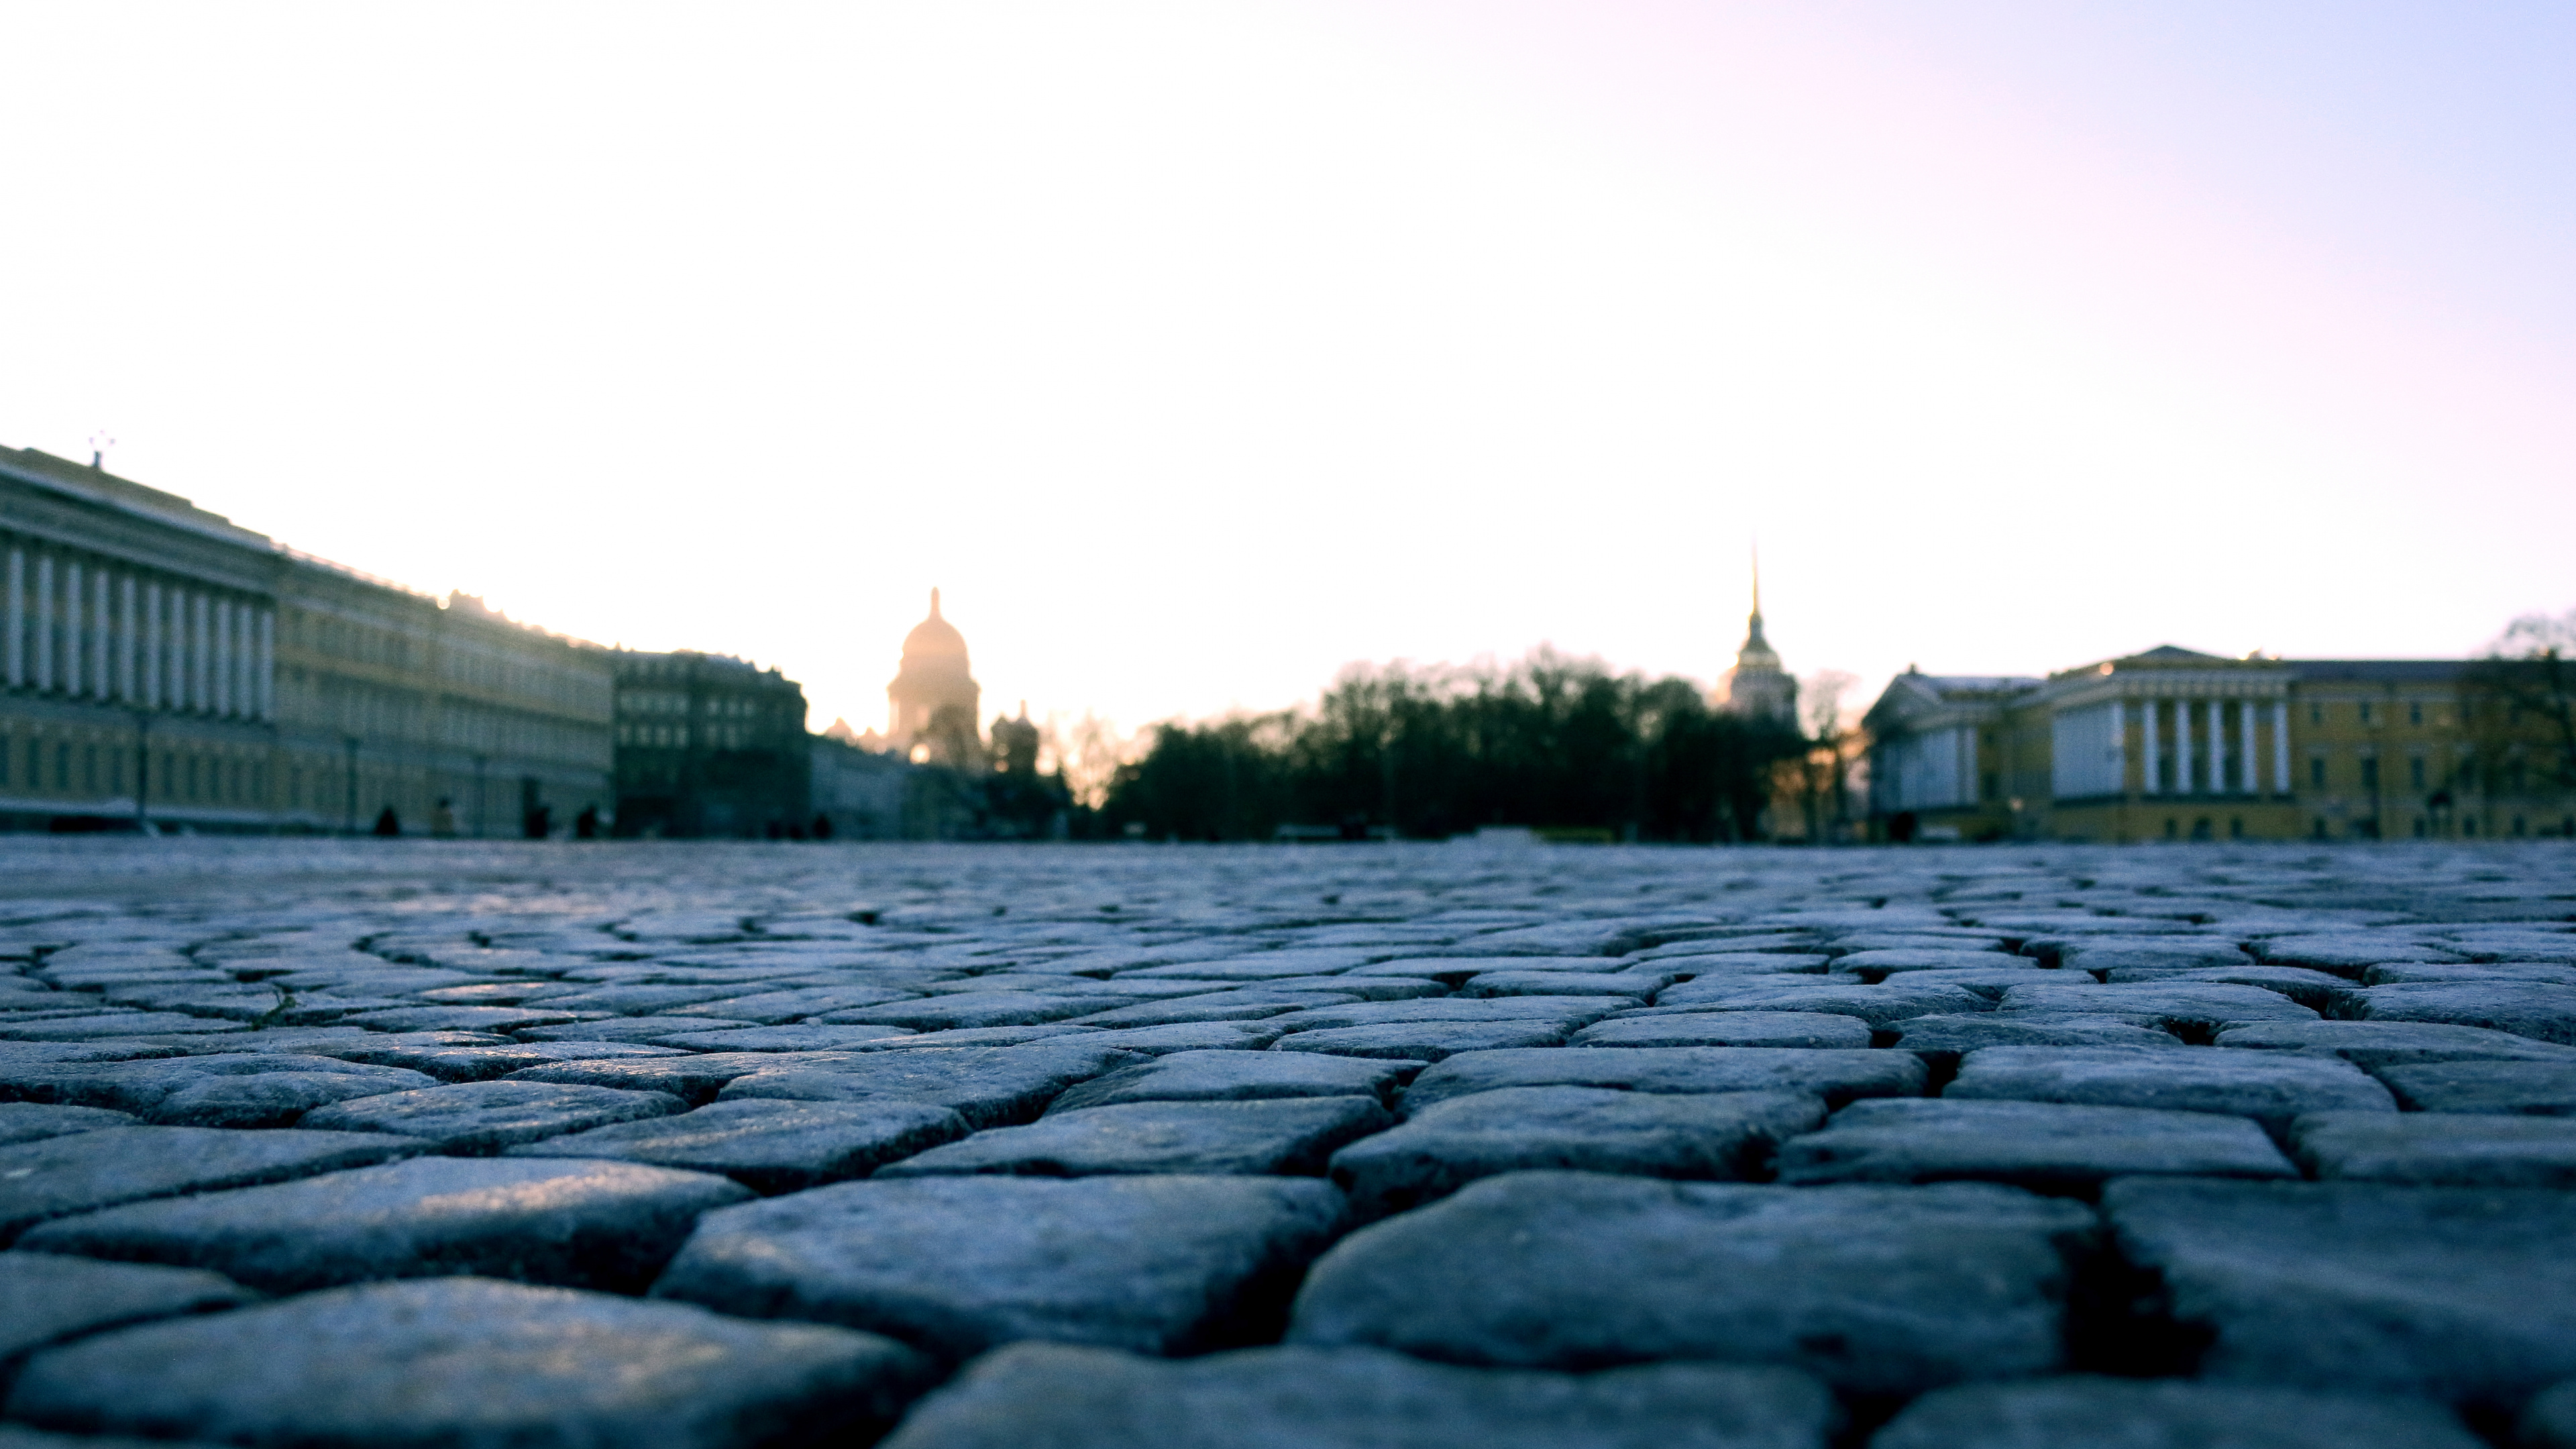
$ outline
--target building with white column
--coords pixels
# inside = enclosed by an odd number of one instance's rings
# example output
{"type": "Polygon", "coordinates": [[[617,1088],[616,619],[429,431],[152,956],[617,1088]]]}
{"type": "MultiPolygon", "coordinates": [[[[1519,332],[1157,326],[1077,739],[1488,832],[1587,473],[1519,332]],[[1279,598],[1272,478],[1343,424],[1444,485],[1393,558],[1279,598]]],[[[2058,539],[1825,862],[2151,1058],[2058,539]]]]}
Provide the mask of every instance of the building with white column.
{"type": "Polygon", "coordinates": [[[1899,675],[1868,714],[1872,815],[1879,835],[1928,839],[2055,839],[2114,841],[2504,836],[2576,832],[2576,815],[2508,752],[2482,764],[2467,727],[2464,660],[2338,661],[2216,656],[2167,645],[2038,678],[1899,675]]]}
{"type": "Polygon", "coordinates": [[[598,650],[508,620],[297,553],[172,494],[43,453],[0,448],[0,829],[342,830],[371,828],[387,810],[403,834],[451,820],[458,833],[521,834],[524,799],[543,802],[559,824],[586,808],[611,809],[611,678],[598,650]]]}

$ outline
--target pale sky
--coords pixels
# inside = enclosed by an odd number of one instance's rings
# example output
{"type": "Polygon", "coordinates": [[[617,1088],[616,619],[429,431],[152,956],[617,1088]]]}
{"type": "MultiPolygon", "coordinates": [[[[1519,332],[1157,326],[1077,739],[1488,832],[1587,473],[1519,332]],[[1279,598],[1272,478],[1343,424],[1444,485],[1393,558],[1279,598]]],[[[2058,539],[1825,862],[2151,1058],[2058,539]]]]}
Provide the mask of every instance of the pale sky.
{"type": "Polygon", "coordinates": [[[1742,637],[1749,541],[1759,532],[1770,637],[1793,671],[1895,672],[2042,672],[2156,644],[2321,655],[2461,655],[2524,612],[2576,606],[2576,8],[2368,3],[1548,3],[472,5],[0,4],[0,169],[15,203],[0,236],[0,443],[80,457],[103,430],[113,468],[312,552],[597,641],[744,654],[804,682],[817,723],[880,724],[901,638],[939,585],[995,711],[1100,712],[1126,726],[1308,699],[1348,660],[1512,658],[1538,643],[1712,682],[1742,637]]]}

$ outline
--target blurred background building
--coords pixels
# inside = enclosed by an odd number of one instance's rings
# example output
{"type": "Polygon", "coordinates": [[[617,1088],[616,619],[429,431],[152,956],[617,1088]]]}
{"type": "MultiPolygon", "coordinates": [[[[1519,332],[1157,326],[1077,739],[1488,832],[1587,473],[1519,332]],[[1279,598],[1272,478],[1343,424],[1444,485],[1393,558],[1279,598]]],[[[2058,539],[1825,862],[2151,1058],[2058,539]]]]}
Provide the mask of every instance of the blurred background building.
{"type": "Polygon", "coordinates": [[[1766,640],[1760,600],[1758,557],[1753,568],[1752,605],[1748,620],[1748,632],[1734,663],[1722,676],[1719,705],[1727,712],[1796,726],[1797,681],[1785,671],[1780,658],[1766,640]]]}
{"type": "Polygon", "coordinates": [[[889,748],[912,763],[971,768],[981,763],[982,747],[977,735],[980,688],[971,676],[967,646],[960,632],[942,617],[939,589],[930,593],[929,615],[905,637],[898,675],[889,685],[889,748]]]}
{"type": "Polygon", "coordinates": [[[689,651],[650,653],[620,649],[608,652],[616,683],[616,834],[662,838],[777,838],[807,834],[814,815],[810,802],[814,746],[805,726],[807,707],[802,688],[775,667],[763,670],[740,658],[689,651]]]}

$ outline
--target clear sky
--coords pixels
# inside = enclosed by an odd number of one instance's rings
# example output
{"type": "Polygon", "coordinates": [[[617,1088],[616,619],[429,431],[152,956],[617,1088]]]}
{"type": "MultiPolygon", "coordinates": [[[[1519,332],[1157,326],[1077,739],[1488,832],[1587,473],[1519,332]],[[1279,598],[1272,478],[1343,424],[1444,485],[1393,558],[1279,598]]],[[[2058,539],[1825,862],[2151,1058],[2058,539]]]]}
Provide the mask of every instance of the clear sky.
{"type": "Polygon", "coordinates": [[[2225,653],[2459,655],[2523,612],[2576,606],[2576,9],[2564,5],[1943,0],[1942,4],[1527,3],[479,5],[1,4],[0,443],[80,456],[107,432],[112,467],[315,553],[603,642],[743,653],[805,682],[818,723],[880,724],[901,638],[939,585],[994,710],[1098,711],[1124,724],[1296,702],[1350,660],[1512,658],[1537,643],[1713,681],[1742,635],[1749,539],[1760,535],[1770,636],[1792,670],[2039,672],[2168,641],[2225,653]]]}

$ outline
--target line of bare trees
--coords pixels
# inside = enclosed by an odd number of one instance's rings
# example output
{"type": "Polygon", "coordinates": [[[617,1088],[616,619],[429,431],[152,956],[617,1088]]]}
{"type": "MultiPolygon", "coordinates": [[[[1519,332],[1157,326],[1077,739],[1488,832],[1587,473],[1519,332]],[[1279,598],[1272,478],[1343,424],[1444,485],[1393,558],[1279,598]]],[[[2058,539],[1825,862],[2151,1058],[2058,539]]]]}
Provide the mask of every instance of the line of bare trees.
{"type": "Polygon", "coordinates": [[[1761,839],[1781,764],[1805,757],[1808,742],[1795,724],[1741,718],[1711,709],[1698,685],[1686,679],[1615,673],[1598,660],[1572,659],[1543,648],[1507,668],[1357,664],[1344,670],[1314,708],[1155,728],[1149,750],[1116,773],[1098,816],[1104,832],[1206,840],[1267,839],[1282,825],[1333,826],[1345,833],[1441,838],[1492,824],[1579,831],[1624,840],[1707,841],[1761,839]]]}

